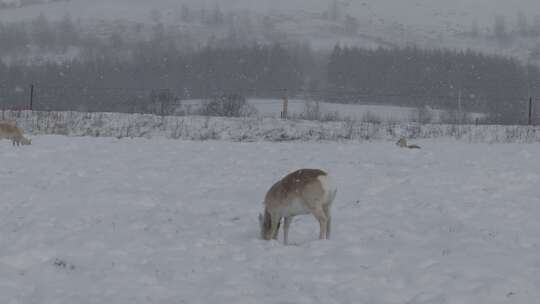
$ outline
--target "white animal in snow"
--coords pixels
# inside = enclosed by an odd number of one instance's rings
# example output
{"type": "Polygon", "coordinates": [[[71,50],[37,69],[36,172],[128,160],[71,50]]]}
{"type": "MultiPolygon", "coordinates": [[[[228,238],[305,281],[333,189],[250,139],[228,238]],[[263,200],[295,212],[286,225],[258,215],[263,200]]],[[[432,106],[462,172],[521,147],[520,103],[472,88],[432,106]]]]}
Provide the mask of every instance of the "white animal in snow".
{"type": "Polygon", "coordinates": [[[337,193],[337,189],[332,178],[324,171],[317,169],[300,169],[289,174],[278,181],[270,188],[266,194],[264,201],[264,214],[259,214],[260,234],[263,240],[277,239],[281,219],[284,218],[284,243],[288,244],[288,233],[290,224],[294,216],[311,213],[318,221],[320,225],[320,239],[330,239],[331,223],[331,207],[337,193]]]}

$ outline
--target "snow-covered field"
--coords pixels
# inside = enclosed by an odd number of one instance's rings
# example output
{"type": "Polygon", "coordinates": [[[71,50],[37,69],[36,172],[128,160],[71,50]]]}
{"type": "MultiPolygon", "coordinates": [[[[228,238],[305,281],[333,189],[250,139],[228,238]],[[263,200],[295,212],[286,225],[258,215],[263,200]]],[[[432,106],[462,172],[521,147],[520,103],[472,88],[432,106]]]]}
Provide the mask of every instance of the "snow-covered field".
{"type": "MultiPolygon", "coordinates": [[[[319,109],[320,117],[331,116],[341,120],[346,119],[361,120],[372,119],[381,122],[410,122],[418,120],[418,108],[400,106],[380,105],[372,104],[374,105],[354,104],[345,104],[325,102],[319,102],[303,99],[290,99],[288,105],[288,112],[290,117],[301,117],[306,115],[306,112],[314,111],[318,104],[319,109]]],[[[283,100],[277,99],[267,99],[254,98],[246,100],[248,104],[254,107],[257,111],[256,115],[262,117],[268,117],[279,118],[283,109],[283,100]]],[[[204,101],[200,99],[192,99],[188,100],[184,100],[180,103],[177,111],[183,113],[197,113],[204,101]]],[[[433,121],[438,122],[443,111],[429,108],[428,112],[432,115],[433,121]]],[[[480,113],[470,113],[476,117],[481,117],[480,113]]]]}
{"type": "MultiPolygon", "coordinates": [[[[333,114],[342,119],[344,118],[362,120],[370,118],[379,120],[381,122],[409,122],[414,121],[417,117],[418,109],[410,107],[372,105],[343,104],[323,102],[318,102],[319,110],[321,117],[333,114]]],[[[279,118],[282,110],[282,102],[278,100],[267,100],[262,99],[258,100],[249,100],[249,103],[255,106],[260,116],[267,117],[275,117],[279,118]]],[[[305,115],[306,111],[310,109],[314,110],[316,106],[316,102],[297,99],[289,100],[289,105],[288,110],[290,115],[295,116],[305,115]]],[[[433,115],[436,119],[440,116],[437,110],[433,110],[433,115]]]]}
{"type": "MultiPolygon", "coordinates": [[[[307,112],[315,110],[318,104],[318,110],[322,119],[329,116],[337,118],[341,120],[345,119],[349,119],[361,121],[389,123],[401,123],[418,122],[420,108],[414,107],[383,105],[377,105],[376,101],[371,104],[345,104],[325,102],[318,102],[302,99],[290,99],[288,106],[288,111],[290,116],[297,117],[305,116],[307,112]]],[[[259,116],[266,117],[274,117],[279,118],[282,110],[283,101],[272,99],[248,99],[248,103],[254,106],[257,110],[259,116]]],[[[430,121],[434,123],[441,123],[445,114],[445,110],[439,110],[431,108],[425,108],[425,115],[429,115],[430,121]]],[[[481,119],[487,115],[481,113],[469,112],[468,115],[471,123],[477,118],[481,119]]],[[[191,100],[190,105],[196,104],[191,100]]]]}
{"type": "Polygon", "coordinates": [[[8,141],[0,141],[0,303],[78,304],[97,303],[486,303],[536,303],[540,296],[539,222],[540,144],[466,144],[446,139],[416,141],[423,150],[400,150],[390,142],[352,143],[268,143],[200,142],[162,139],[129,139],[47,136],[34,136],[33,145],[14,149],[8,141]],[[257,217],[265,191],[276,180],[291,170],[303,167],[325,168],[334,175],[339,189],[333,212],[333,240],[317,241],[318,225],[310,216],[297,217],[291,227],[290,246],[259,240],[257,217]]]}

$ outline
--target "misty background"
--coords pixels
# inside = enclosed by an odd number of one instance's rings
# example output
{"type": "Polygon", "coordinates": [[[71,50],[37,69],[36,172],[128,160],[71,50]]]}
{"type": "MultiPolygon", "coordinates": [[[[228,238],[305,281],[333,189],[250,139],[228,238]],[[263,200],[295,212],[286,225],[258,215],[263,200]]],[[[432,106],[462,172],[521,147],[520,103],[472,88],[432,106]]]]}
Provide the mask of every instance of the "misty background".
{"type": "Polygon", "coordinates": [[[529,101],[540,97],[540,3],[533,1],[424,1],[420,0],[390,1],[311,1],[306,0],[278,1],[249,0],[205,1],[158,1],[0,0],[0,104],[3,108],[20,109],[29,107],[29,95],[33,94],[33,108],[39,110],[64,110],[142,112],[152,113],[188,100],[224,100],[223,96],[250,98],[296,98],[337,103],[392,105],[486,114],[482,123],[526,124],[529,101]]]}

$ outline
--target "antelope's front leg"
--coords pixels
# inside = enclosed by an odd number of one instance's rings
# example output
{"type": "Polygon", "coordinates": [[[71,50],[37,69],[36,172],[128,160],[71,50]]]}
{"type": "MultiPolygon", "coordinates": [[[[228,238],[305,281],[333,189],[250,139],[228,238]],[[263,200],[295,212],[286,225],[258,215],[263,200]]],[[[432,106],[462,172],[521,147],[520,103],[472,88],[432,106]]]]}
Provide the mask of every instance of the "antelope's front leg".
{"type": "Polygon", "coordinates": [[[288,243],[288,236],[290,224],[292,221],[293,216],[289,216],[284,218],[284,244],[287,245],[288,243]]]}
{"type": "Polygon", "coordinates": [[[281,218],[275,217],[271,217],[271,238],[275,240],[277,240],[277,236],[278,236],[280,222],[281,218]]]}

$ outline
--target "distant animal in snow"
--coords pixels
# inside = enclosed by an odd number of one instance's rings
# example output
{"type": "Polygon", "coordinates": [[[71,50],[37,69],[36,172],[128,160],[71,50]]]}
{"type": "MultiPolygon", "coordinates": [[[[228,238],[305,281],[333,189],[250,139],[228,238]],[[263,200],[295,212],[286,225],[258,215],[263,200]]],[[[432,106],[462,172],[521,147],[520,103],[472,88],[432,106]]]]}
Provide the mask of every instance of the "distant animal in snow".
{"type": "Polygon", "coordinates": [[[408,145],[405,137],[401,137],[395,144],[402,148],[416,149],[420,149],[421,147],[417,145],[411,144],[413,145],[408,145]]]}
{"type": "Polygon", "coordinates": [[[31,144],[31,140],[23,136],[23,133],[21,129],[16,126],[6,122],[0,122],[0,139],[7,139],[12,140],[12,142],[13,146],[18,145],[16,146],[23,145],[29,145],[31,144]]]}

